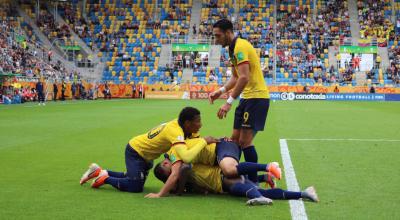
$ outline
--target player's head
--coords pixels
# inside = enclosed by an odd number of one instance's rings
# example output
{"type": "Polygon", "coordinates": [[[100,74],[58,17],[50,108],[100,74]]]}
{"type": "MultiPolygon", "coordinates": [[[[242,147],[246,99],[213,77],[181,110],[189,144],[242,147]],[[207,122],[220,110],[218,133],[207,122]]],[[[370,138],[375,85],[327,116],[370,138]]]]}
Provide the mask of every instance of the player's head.
{"type": "Polygon", "coordinates": [[[165,183],[166,182],[168,178],[171,173],[171,168],[172,164],[170,160],[167,158],[157,164],[153,170],[154,174],[156,177],[156,178],[165,183]]]}
{"type": "Polygon", "coordinates": [[[231,21],[227,19],[224,18],[217,21],[213,26],[213,33],[217,44],[221,45],[224,47],[228,46],[230,43],[230,35],[233,35],[233,25],[231,21]]]}
{"type": "Polygon", "coordinates": [[[198,109],[191,107],[186,107],[182,109],[179,115],[178,121],[180,126],[181,126],[185,134],[189,134],[196,133],[199,131],[202,126],[201,121],[200,112],[198,109]]]}

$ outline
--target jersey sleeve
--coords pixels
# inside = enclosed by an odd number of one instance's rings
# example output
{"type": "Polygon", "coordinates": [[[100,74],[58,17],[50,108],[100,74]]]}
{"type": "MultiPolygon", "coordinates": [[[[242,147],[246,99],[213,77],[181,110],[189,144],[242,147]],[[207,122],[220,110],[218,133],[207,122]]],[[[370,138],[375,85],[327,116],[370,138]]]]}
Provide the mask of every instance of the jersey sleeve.
{"type": "Polygon", "coordinates": [[[234,55],[237,61],[237,65],[243,64],[245,63],[249,63],[249,54],[248,49],[245,44],[241,43],[238,43],[235,48],[234,55]]]}
{"type": "Polygon", "coordinates": [[[176,149],[177,148],[173,147],[167,152],[170,162],[171,161],[172,164],[176,163],[174,162],[182,161],[182,158],[177,154],[176,149]]]}

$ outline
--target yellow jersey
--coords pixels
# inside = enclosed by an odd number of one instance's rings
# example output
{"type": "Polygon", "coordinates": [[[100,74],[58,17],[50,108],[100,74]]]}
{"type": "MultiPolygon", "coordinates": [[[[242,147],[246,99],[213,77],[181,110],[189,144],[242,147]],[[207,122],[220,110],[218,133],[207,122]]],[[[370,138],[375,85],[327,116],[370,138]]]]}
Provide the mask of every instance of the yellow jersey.
{"type": "Polygon", "coordinates": [[[147,133],[137,136],[133,138],[129,141],[129,145],[142,157],[146,160],[149,161],[153,160],[157,158],[162,154],[166,152],[173,146],[179,144],[185,144],[185,139],[183,130],[178,123],[177,118],[175,120],[162,124],[152,129],[147,133]]]}
{"type": "MultiPolygon", "coordinates": [[[[216,160],[216,143],[212,143],[205,146],[195,157],[191,162],[193,164],[200,164],[209,165],[211,166],[215,164],[216,160]]],[[[182,161],[182,158],[179,156],[174,147],[173,147],[168,151],[169,159],[170,159],[172,163],[174,163],[178,161],[182,161]]],[[[186,139],[185,142],[188,149],[190,149],[196,145],[203,141],[203,139],[198,138],[194,138],[192,139],[186,139]]]]}
{"type": "Polygon", "coordinates": [[[222,172],[219,166],[212,166],[200,164],[193,164],[192,169],[191,175],[189,177],[188,181],[194,184],[203,189],[205,189],[214,193],[223,193],[222,180],[222,172]]]}
{"type": "Polygon", "coordinates": [[[238,66],[242,64],[249,64],[250,73],[249,80],[244,89],[242,93],[242,98],[246,99],[257,98],[270,98],[268,87],[266,85],[263,74],[261,68],[260,59],[258,54],[252,45],[246,40],[239,38],[235,38],[232,44],[229,48],[230,59],[232,64],[236,71],[235,72],[239,75],[238,66]]]}

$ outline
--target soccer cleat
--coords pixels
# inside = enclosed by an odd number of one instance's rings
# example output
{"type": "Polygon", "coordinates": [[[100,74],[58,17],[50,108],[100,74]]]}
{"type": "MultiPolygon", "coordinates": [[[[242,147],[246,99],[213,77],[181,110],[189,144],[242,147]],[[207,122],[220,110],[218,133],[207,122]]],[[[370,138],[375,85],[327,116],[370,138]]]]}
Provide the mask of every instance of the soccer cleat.
{"type": "Polygon", "coordinates": [[[96,177],[100,174],[101,170],[102,170],[100,166],[95,163],[91,163],[93,164],[90,164],[89,169],[85,172],[80,180],[80,183],[81,185],[85,183],[91,179],[96,177]]]}
{"type": "Polygon", "coordinates": [[[319,199],[315,189],[313,186],[309,186],[311,187],[308,187],[304,190],[302,194],[304,198],[306,198],[312,201],[313,202],[319,202],[319,199]]]}
{"type": "Polygon", "coordinates": [[[269,173],[264,174],[266,175],[266,183],[268,188],[268,186],[272,189],[273,189],[277,186],[276,185],[275,177],[269,173]]]}
{"type": "Polygon", "coordinates": [[[272,162],[268,164],[267,168],[267,172],[268,172],[272,175],[279,180],[281,179],[281,168],[279,167],[279,163],[275,162],[272,162]]]}
{"type": "Polygon", "coordinates": [[[272,205],[273,203],[274,202],[270,199],[265,197],[257,197],[259,198],[254,198],[247,201],[246,204],[250,206],[263,205],[272,205]]]}
{"type": "Polygon", "coordinates": [[[98,176],[93,182],[91,186],[93,188],[98,188],[103,185],[104,185],[105,181],[109,176],[106,170],[101,170],[100,174],[98,176]]]}

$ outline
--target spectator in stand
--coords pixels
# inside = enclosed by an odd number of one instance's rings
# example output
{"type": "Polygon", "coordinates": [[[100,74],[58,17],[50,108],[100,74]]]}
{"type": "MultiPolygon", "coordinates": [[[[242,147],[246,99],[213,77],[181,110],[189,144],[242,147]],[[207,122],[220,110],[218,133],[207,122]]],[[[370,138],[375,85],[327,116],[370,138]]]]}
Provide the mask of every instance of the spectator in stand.
{"type": "Polygon", "coordinates": [[[214,72],[213,70],[210,71],[209,80],[211,82],[213,82],[218,80],[218,78],[214,72]]]}

